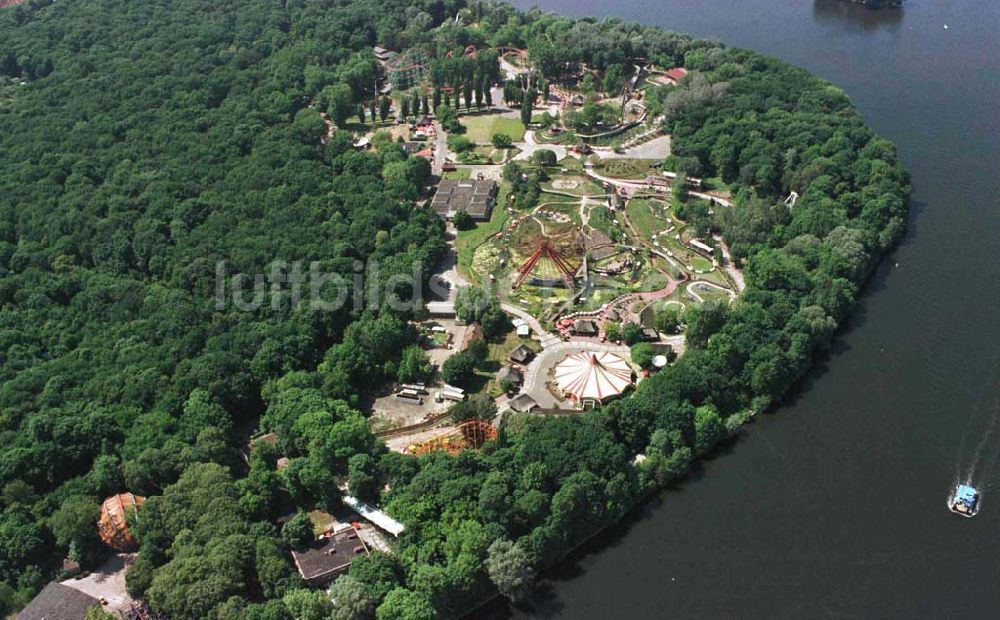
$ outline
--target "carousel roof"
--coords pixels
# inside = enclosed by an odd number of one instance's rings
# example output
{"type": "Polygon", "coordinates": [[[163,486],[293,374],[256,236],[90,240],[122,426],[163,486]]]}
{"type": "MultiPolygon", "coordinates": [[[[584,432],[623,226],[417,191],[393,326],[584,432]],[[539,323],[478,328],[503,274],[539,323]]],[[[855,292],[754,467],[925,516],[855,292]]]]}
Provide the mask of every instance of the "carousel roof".
{"type": "Polygon", "coordinates": [[[631,378],[632,370],[629,364],[621,357],[613,353],[584,351],[567,357],[555,367],[555,377],[558,387],[573,400],[603,400],[620,394],[632,384],[631,378]]]}

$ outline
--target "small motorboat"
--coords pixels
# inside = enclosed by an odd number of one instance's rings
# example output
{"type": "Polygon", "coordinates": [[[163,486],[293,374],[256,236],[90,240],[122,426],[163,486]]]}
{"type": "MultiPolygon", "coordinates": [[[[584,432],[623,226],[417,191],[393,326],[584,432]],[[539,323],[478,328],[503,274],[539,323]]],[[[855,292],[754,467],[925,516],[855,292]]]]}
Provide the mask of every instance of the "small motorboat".
{"type": "Polygon", "coordinates": [[[978,491],[972,486],[964,484],[960,484],[956,488],[949,502],[949,507],[951,511],[962,516],[969,517],[974,517],[977,513],[979,508],[980,498],[978,491]]]}

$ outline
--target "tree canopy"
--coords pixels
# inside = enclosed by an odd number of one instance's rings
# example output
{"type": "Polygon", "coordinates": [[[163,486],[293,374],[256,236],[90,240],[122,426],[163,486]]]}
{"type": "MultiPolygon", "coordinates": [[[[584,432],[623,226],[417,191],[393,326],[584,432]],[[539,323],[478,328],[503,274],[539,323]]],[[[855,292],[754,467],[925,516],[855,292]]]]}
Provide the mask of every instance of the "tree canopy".
{"type": "MultiPolygon", "coordinates": [[[[750,414],[777,402],[829,343],[870,271],[904,231],[910,188],[893,146],[867,129],[843,92],[818,78],[758,54],[618,20],[574,20],[485,1],[222,2],[35,1],[0,12],[0,77],[27,81],[0,109],[0,379],[0,609],[11,613],[44,585],[67,555],[92,568],[105,552],[87,526],[102,498],[125,489],[148,496],[134,527],[141,551],[126,577],[129,591],[169,618],[456,617],[496,590],[516,598],[537,573],[705,456],[750,414]],[[496,441],[477,451],[416,457],[386,451],[359,408],[389,380],[415,380],[430,371],[410,321],[416,314],[386,302],[412,293],[393,276],[427,273],[445,250],[444,225],[433,212],[414,203],[431,177],[428,163],[381,137],[372,151],[355,150],[349,128],[361,105],[385,121],[392,103],[371,91],[380,71],[370,49],[376,44],[425,57],[439,121],[454,125],[459,98],[481,104],[501,76],[493,45],[523,47],[547,85],[582,63],[603,71],[605,86],[617,87],[633,57],[690,70],[681,84],[650,92],[650,118],[664,117],[678,169],[722,179],[734,192],[735,209],[710,209],[696,201],[684,205],[704,228],[720,231],[745,273],[747,288],[734,303],[656,319],[666,329],[686,325],[689,349],[677,362],[642,382],[631,397],[574,417],[512,416],[496,441]],[[392,554],[360,559],[330,593],[303,589],[288,554],[308,536],[302,516],[284,532],[277,517],[338,504],[337,482],[379,503],[408,527],[392,554]],[[332,311],[294,300],[293,281],[313,267],[349,281],[363,271],[362,304],[332,311]],[[246,462],[240,456],[254,428],[276,433],[277,443],[256,442],[246,462]],[[256,273],[281,284],[253,290],[256,273]],[[793,209],[784,204],[791,191],[800,195],[793,209]]],[[[492,338],[508,327],[495,299],[480,289],[462,291],[458,311],[492,338]]],[[[511,163],[503,172],[520,206],[537,202],[539,173],[511,163]]],[[[535,92],[513,85],[503,92],[521,103],[527,125],[535,92]]],[[[300,299],[334,297],[333,287],[308,279],[300,299]]],[[[446,370],[471,379],[477,357],[467,353],[446,370]]],[[[607,112],[594,106],[581,110],[580,124],[601,124],[607,112]]],[[[492,410],[477,402],[458,409],[458,416],[489,416],[492,410]]]]}

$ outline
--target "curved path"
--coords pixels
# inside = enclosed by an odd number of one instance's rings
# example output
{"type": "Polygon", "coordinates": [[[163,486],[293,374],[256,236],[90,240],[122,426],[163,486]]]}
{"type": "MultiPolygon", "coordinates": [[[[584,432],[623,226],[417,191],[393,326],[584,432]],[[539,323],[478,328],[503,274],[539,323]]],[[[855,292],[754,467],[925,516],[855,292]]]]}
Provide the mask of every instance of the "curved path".
{"type": "Polygon", "coordinates": [[[687,294],[694,298],[699,303],[705,303],[705,299],[693,289],[697,286],[703,286],[715,289],[727,293],[732,300],[737,294],[730,289],[702,280],[689,282],[685,289],[687,294]]]}
{"type": "Polygon", "coordinates": [[[713,237],[720,249],[723,257],[722,265],[725,271],[735,283],[737,288],[737,292],[741,293],[746,287],[743,274],[735,265],[728,247],[721,235],[714,235],[713,237]]]}
{"type": "Polygon", "coordinates": [[[523,320],[535,333],[538,337],[542,345],[546,350],[550,347],[554,346],[562,342],[557,336],[543,329],[537,319],[527,312],[508,302],[501,301],[501,308],[506,312],[514,315],[523,320]]]}
{"type": "Polygon", "coordinates": [[[568,152],[565,146],[554,144],[539,143],[534,140],[534,130],[528,130],[525,132],[523,144],[516,145],[523,150],[512,159],[517,160],[529,160],[534,152],[545,149],[553,151],[555,153],[557,161],[564,159],[568,152]]]}
{"type": "MultiPolygon", "coordinates": [[[[616,187],[623,187],[631,189],[637,189],[651,185],[647,180],[640,180],[618,179],[602,175],[594,171],[591,162],[585,163],[585,175],[595,179],[612,185],[616,187]]],[[[735,206],[728,200],[717,196],[695,191],[689,191],[687,195],[692,196],[720,204],[727,207],[735,206]]]]}

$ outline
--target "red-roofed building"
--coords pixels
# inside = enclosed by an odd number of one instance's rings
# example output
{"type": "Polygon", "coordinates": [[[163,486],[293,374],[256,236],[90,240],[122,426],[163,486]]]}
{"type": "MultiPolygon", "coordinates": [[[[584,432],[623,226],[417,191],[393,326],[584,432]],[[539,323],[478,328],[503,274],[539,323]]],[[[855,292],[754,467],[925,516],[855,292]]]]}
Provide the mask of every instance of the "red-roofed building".
{"type": "Polygon", "coordinates": [[[670,69],[666,72],[666,77],[668,82],[672,84],[677,84],[688,73],[686,69],[679,67],[674,68],[670,69]]]}

